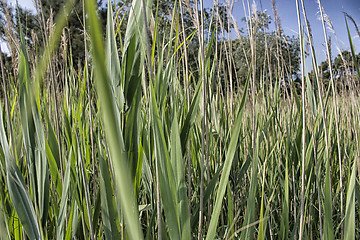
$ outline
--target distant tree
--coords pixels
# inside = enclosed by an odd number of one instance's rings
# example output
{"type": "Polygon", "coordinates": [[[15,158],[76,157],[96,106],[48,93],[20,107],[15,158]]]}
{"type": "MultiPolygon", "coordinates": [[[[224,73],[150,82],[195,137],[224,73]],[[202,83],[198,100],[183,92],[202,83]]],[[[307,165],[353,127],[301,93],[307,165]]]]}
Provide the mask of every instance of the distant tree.
{"type": "MultiPolygon", "coordinates": [[[[348,90],[353,87],[358,88],[359,84],[356,70],[354,61],[351,52],[347,51],[343,51],[336,56],[332,62],[333,78],[336,85],[338,91],[343,90],[348,90]]],[[[320,63],[319,67],[320,71],[320,78],[325,89],[327,89],[330,83],[330,78],[331,78],[329,65],[327,60],[320,63]]],[[[358,64],[360,61],[360,53],[356,56],[358,64]]],[[[314,76],[314,71],[312,71],[310,76],[314,76]]]]}
{"type": "MultiPolygon", "coordinates": [[[[67,38],[71,51],[73,64],[75,67],[79,65],[82,66],[84,61],[85,54],[84,35],[83,10],[83,2],[84,0],[76,1],[75,5],[71,14],[69,17],[67,26],[66,27],[67,38]]],[[[43,0],[39,2],[41,3],[40,9],[42,16],[40,16],[47,31],[49,31],[52,26],[49,26],[49,19],[55,19],[59,12],[66,3],[66,0],[43,0]]],[[[105,30],[106,14],[106,9],[103,5],[103,0],[98,0],[98,14],[102,22],[105,30]]]]}
{"type": "MultiPolygon", "coordinates": [[[[21,7],[16,8],[9,5],[4,0],[0,0],[0,26],[5,26],[6,21],[5,14],[5,9],[7,9],[10,15],[13,31],[19,40],[20,25],[22,28],[27,45],[33,50],[35,55],[41,52],[45,44],[45,38],[48,38],[51,31],[54,26],[58,14],[67,1],[65,0],[46,0],[38,1],[39,5],[36,12],[32,12],[21,7]]],[[[85,49],[84,40],[83,13],[83,1],[77,1],[69,18],[65,33],[66,33],[68,48],[71,52],[73,66],[76,68],[83,65],[85,49]]],[[[102,4],[102,0],[98,1],[98,13],[103,23],[104,28],[105,30],[106,14],[106,9],[102,4]]],[[[10,41],[5,35],[4,27],[0,27],[0,35],[2,40],[10,41]]]]}
{"type": "MultiPolygon", "coordinates": [[[[175,1],[169,0],[161,1],[153,0],[152,13],[153,18],[150,24],[150,31],[149,36],[152,36],[156,23],[157,37],[158,44],[167,43],[170,41],[170,31],[176,30],[176,21],[174,24],[174,29],[170,29],[173,18],[173,10],[176,8],[174,20],[179,22],[179,31],[182,31],[182,25],[179,0],[175,6],[175,1]]],[[[184,29],[186,37],[195,32],[196,34],[196,28],[195,1],[193,0],[186,1],[182,0],[182,8],[184,25],[184,29]]],[[[194,77],[197,78],[197,74],[199,73],[199,67],[198,58],[199,44],[197,35],[194,35],[191,42],[187,42],[188,66],[194,77]]],[[[120,19],[122,19],[122,23],[120,26],[121,39],[123,40],[125,34],[127,21],[132,0],[121,0],[117,2],[117,9],[120,19]]],[[[211,33],[215,31],[214,17],[215,11],[212,9],[204,9],[204,28],[206,37],[211,37],[211,33]],[[212,25],[209,24],[213,21],[212,25]]],[[[219,14],[225,26],[225,31],[231,31],[232,25],[228,25],[228,21],[227,8],[221,4],[218,8],[219,14]]],[[[220,28],[221,28],[220,24],[217,25],[219,36],[221,33],[220,28]]],[[[180,32],[179,37],[180,41],[183,41],[182,37],[184,36],[180,32]]],[[[201,11],[199,11],[199,18],[200,20],[201,11]]],[[[179,74],[183,74],[182,69],[181,69],[179,74]]]]}
{"type": "MultiPolygon", "coordinates": [[[[278,32],[268,30],[271,23],[271,17],[265,12],[258,12],[256,17],[252,15],[252,25],[254,28],[254,37],[256,45],[256,67],[257,79],[260,79],[263,75],[267,80],[271,77],[275,80],[284,80],[283,84],[289,84],[290,82],[295,80],[300,68],[300,60],[299,56],[300,50],[298,38],[281,33],[280,38],[278,32]],[[282,79],[280,79],[280,73],[282,73],[282,79]],[[268,51],[269,57],[265,56],[268,51]]],[[[232,47],[234,62],[234,68],[241,85],[245,83],[251,61],[251,40],[249,36],[244,34],[240,39],[232,40],[232,47]]],[[[244,33],[243,28],[240,33],[244,33]]],[[[246,22],[246,18],[242,20],[246,22]]],[[[249,22],[246,23],[250,25],[249,22]]]]}
{"type": "MultiPolygon", "coordinates": [[[[30,27],[28,30],[26,26],[32,26],[31,22],[31,18],[27,16],[29,12],[23,9],[19,9],[17,10],[5,1],[4,0],[0,0],[0,38],[1,42],[5,43],[6,48],[0,49],[4,52],[1,52],[6,74],[10,74],[15,81],[14,75],[15,77],[18,64],[17,57],[17,50],[19,47],[19,30],[20,28],[19,19],[24,20],[29,20],[29,24],[25,24],[22,28],[24,33],[30,32],[30,27]],[[5,55],[4,51],[8,52],[5,55]],[[6,55],[9,54],[9,56],[6,55]]],[[[30,35],[24,39],[29,43],[30,35]]]]}

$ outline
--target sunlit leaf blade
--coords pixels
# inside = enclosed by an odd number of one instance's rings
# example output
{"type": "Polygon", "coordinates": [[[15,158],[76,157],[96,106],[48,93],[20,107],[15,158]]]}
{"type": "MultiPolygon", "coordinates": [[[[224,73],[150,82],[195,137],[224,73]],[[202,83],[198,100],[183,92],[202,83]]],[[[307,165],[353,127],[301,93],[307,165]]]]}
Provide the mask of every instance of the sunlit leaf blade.
{"type": "Polygon", "coordinates": [[[6,166],[7,176],[6,174],[7,185],[10,196],[20,220],[28,236],[32,239],[40,239],[41,228],[32,203],[31,198],[21,173],[16,165],[15,160],[10,151],[10,148],[7,140],[3,123],[2,108],[0,105],[0,136],[1,146],[3,150],[5,156],[6,166]]]}
{"type": "Polygon", "coordinates": [[[64,184],[61,196],[60,206],[60,210],[57,221],[57,234],[56,232],[57,239],[64,239],[65,231],[66,233],[65,223],[68,216],[67,214],[67,210],[69,194],[71,178],[70,179],[71,165],[71,157],[72,153],[70,150],[69,158],[67,161],[64,179],[64,184]]]}
{"type": "Polygon", "coordinates": [[[174,174],[170,161],[169,154],[161,122],[158,108],[155,96],[155,91],[151,85],[151,105],[152,119],[154,130],[154,140],[156,155],[155,153],[155,158],[157,158],[156,164],[158,165],[159,171],[159,182],[160,186],[161,198],[167,222],[169,233],[171,239],[181,239],[180,230],[179,216],[179,212],[177,206],[177,192],[175,183],[174,174]]]}
{"type": "Polygon", "coordinates": [[[239,106],[237,115],[235,120],[233,129],[226,155],[222,174],[220,180],[213,211],[208,229],[208,232],[206,238],[208,240],[214,240],[216,231],[222,203],[224,197],[231,168],[233,160],[236,150],[239,138],[239,135],[241,127],[242,118],[244,111],[246,96],[249,84],[249,77],[248,78],[244,90],[242,98],[239,106]]]}
{"type": "Polygon", "coordinates": [[[352,167],[351,174],[348,185],[346,197],[345,221],[344,228],[344,239],[350,240],[355,239],[355,228],[356,230],[355,223],[355,189],[357,166],[357,161],[355,160],[352,167]]]}
{"type": "Polygon", "coordinates": [[[100,180],[101,202],[102,216],[104,224],[104,230],[106,239],[117,239],[120,237],[119,232],[116,225],[116,215],[117,211],[116,211],[114,203],[112,186],[111,181],[109,168],[107,162],[100,156],[100,170],[101,176],[100,180]]]}
{"type": "Polygon", "coordinates": [[[117,120],[116,109],[107,71],[105,63],[104,50],[101,30],[98,18],[97,17],[95,8],[96,4],[94,0],[86,1],[86,8],[88,16],[88,21],[90,28],[90,35],[92,46],[92,53],[94,58],[95,68],[94,67],[96,89],[100,100],[100,104],[106,137],[109,145],[111,164],[115,177],[114,181],[116,197],[120,199],[121,205],[121,210],[124,215],[126,224],[126,229],[131,239],[143,239],[138,217],[138,212],[136,203],[133,192],[133,182],[128,171],[129,167],[120,129],[119,123],[117,120]]]}
{"type": "Polygon", "coordinates": [[[33,196],[43,223],[45,224],[48,212],[49,196],[49,173],[45,149],[45,141],[44,134],[40,117],[38,107],[35,103],[30,81],[30,75],[28,61],[25,46],[25,41],[21,32],[22,39],[21,42],[20,64],[19,79],[21,79],[20,94],[20,109],[25,147],[27,155],[27,163],[30,170],[30,180],[33,196]]]}
{"type": "Polygon", "coordinates": [[[181,239],[191,239],[190,223],[189,208],[189,204],[187,194],[187,189],[185,181],[184,170],[183,158],[180,141],[180,136],[179,132],[177,119],[177,115],[175,114],[173,119],[173,123],[172,123],[170,136],[171,140],[170,149],[170,160],[173,171],[175,175],[175,181],[177,193],[177,204],[178,210],[180,214],[179,218],[181,239]]]}

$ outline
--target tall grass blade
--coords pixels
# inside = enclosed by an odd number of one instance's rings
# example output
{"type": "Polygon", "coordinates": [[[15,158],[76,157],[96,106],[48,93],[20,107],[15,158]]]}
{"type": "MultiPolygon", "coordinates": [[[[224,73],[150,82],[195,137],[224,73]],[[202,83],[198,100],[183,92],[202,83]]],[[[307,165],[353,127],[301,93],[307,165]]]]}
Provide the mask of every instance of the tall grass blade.
{"type": "Polygon", "coordinates": [[[29,193],[23,178],[20,171],[17,166],[15,160],[10,151],[10,147],[7,140],[3,123],[2,108],[0,105],[0,136],[1,146],[5,156],[6,166],[6,170],[7,172],[6,177],[7,185],[9,193],[17,214],[26,233],[30,239],[40,239],[41,233],[41,227],[34,209],[32,201],[29,193]]]}
{"type": "Polygon", "coordinates": [[[102,215],[104,226],[105,237],[108,239],[119,239],[120,236],[119,231],[116,225],[116,209],[114,203],[112,186],[111,185],[111,181],[109,168],[107,162],[100,156],[100,170],[101,176],[100,181],[101,201],[102,215]]]}
{"type": "Polygon", "coordinates": [[[330,181],[330,160],[327,160],[326,167],[325,183],[324,202],[324,239],[330,239],[328,240],[334,239],[334,233],[332,219],[332,199],[331,194],[332,194],[330,181]]]}
{"type": "Polygon", "coordinates": [[[177,204],[178,210],[180,214],[179,218],[181,239],[185,240],[187,239],[191,239],[190,222],[189,208],[189,204],[187,194],[187,188],[185,180],[184,172],[184,168],[183,157],[180,140],[180,136],[178,126],[177,116],[175,112],[172,125],[170,135],[171,141],[170,148],[170,159],[172,168],[175,175],[175,181],[177,192],[177,204]]]}
{"type": "MultiPolygon", "coordinates": [[[[352,41],[352,37],[349,29],[348,22],[346,17],[348,16],[346,15],[345,14],[345,19],[348,35],[349,42],[352,56],[356,70],[358,74],[358,75],[360,79],[359,63],[358,65],[357,58],[355,52],[354,46],[352,41]]],[[[354,23],[355,25],[355,22],[354,23]]]]}
{"type": "Polygon", "coordinates": [[[24,38],[21,30],[20,29],[21,37],[21,50],[19,71],[20,87],[20,109],[25,148],[28,167],[30,171],[30,180],[33,197],[39,211],[43,224],[45,225],[48,212],[49,200],[49,173],[47,159],[46,157],[44,133],[38,107],[35,103],[30,81],[30,74],[24,38]]]}
{"type": "Polygon", "coordinates": [[[235,121],[226,155],[223,170],[221,176],[214,206],[206,238],[206,240],[214,240],[216,231],[220,213],[222,207],[222,203],[225,193],[228,181],[229,181],[229,176],[233,160],[237,147],[239,138],[239,134],[241,129],[242,118],[244,110],[246,98],[249,82],[250,70],[249,73],[243,94],[235,121]]]}
{"type": "Polygon", "coordinates": [[[349,240],[355,239],[355,231],[356,227],[355,222],[355,192],[356,176],[357,162],[355,157],[354,162],[352,168],[351,175],[348,184],[347,194],[346,201],[345,217],[344,232],[344,239],[349,240]]]}
{"type": "Polygon", "coordinates": [[[70,176],[71,170],[71,161],[72,151],[70,151],[69,157],[66,166],[63,189],[61,194],[60,209],[60,210],[57,221],[57,234],[56,232],[57,239],[64,239],[64,235],[66,230],[65,227],[65,223],[67,219],[68,215],[67,209],[70,187],[71,180],[70,176]]]}
{"type": "Polygon", "coordinates": [[[121,80],[121,74],[120,63],[117,46],[115,36],[114,26],[113,21],[114,21],[111,0],[108,0],[107,22],[106,29],[106,48],[105,52],[106,56],[107,69],[109,76],[109,80],[111,89],[113,93],[116,108],[117,107],[122,106],[124,102],[123,95],[121,80]]]}
{"type": "Polygon", "coordinates": [[[160,186],[161,198],[163,205],[164,211],[167,221],[168,228],[170,239],[181,239],[181,234],[179,218],[179,210],[177,206],[178,203],[177,198],[177,190],[176,188],[173,169],[171,165],[169,153],[164,134],[163,129],[161,122],[154,89],[151,85],[151,104],[152,122],[154,130],[155,158],[157,158],[157,162],[159,171],[159,182],[160,186]]]}
{"type": "Polygon", "coordinates": [[[99,21],[96,14],[96,4],[94,0],[90,0],[86,2],[86,9],[88,16],[88,25],[90,28],[90,35],[92,46],[92,52],[94,59],[95,66],[94,70],[95,76],[95,82],[97,91],[100,101],[101,112],[104,123],[105,134],[109,145],[111,165],[112,166],[115,178],[114,181],[116,198],[119,198],[121,203],[121,210],[124,216],[126,225],[126,229],[130,239],[144,239],[140,227],[137,206],[134,196],[133,189],[133,182],[128,170],[129,166],[127,161],[127,157],[119,124],[116,113],[116,109],[107,71],[105,64],[104,50],[101,30],[99,21]]]}
{"type": "Polygon", "coordinates": [[[186,146],[188,140],[191,127],[195,119],[196,114],[199,107],[199,103],[201,94],[200,93],[201,85],[202,81],[199,81],[199,83],[197,87],[196,86],[196,91],[193,97],[189,110],[187,114],[184,122],[181,129],[181,135],[180,133],[181,141],[181,148],[185,150],[186,146]]]}
{"type": "Polygon", "coordinates": [[[256,144],[255,155],[253,156],[252,163],[251,173],[250,186],[247,201],[245,216],[243,224],[243,228],[245,228],[245,231],[243,231],[240,237],[240,239],[249,239],[253,237],[253,234],[254,230],[253,225],[255,222],[255,197],[256,199],[258,172],[257,170],[258,168],[259,150],[262,136],[261,136],[259,132],[256,140],[256,144]]]}
{"type": "Polygon", "coordinates": [[[8,225],[6,221],[4,212],[3,207],[1,201],[0,204],[0,239],[5,240],[10,240],[10,234],[8,230],[8,225]]]}

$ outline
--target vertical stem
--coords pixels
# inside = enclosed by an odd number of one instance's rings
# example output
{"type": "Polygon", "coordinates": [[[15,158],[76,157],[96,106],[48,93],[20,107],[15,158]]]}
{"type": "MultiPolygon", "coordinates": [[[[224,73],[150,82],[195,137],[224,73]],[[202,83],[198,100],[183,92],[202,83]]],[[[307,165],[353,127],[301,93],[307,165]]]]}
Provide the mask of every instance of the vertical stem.
{"type": "MultiPolygon", "coordinates": [[[[88,74],[88,55],[87,48],[86,27],[86,20],[85,11],[83,11],[83,15],[84,33],[84,38],[85,58],[85,62],[84,60],[85,66],[85,72],[86,76],[83,78],[88,81],[87,82],[87,89],[89,100],[89,105],[88,103],[89,108],[90,134],[91,154],[92,170],[95,175],[95,150],[93,136],[93,122],[92,105],[92,101],[90,89],[90,79],[91,79],[88,74]]],[[[96,189],[95,178],[93,184],[94,182],[93,188],[94,186],[93,195],[93,199],[95,205],[96,197],[96,189]]],[[[85,9],[85,0],[83,0],[83,9],[85,9]]]]}
{"type": "Polygon", "coordinates": [[[142,0],[142,7],[144,19],[144,29],[146,45],[147,55],[146,55],[148,60],[147,61],[147,65],[149,73],[150,79],[151,81],[152,77],[153,71],[152,72],[151,59],[151,50],[149,38],[148,33],[149,32],[148,29],[147,20],[146,5],[145,0],[142,0]]]}
{"type": "Polygon", "coordinates": [[[64,168],[63,170],[62,155],[61,140],[60,133],[60,129],[58,113],[58,107],[56,95],[57,87],[55,87],[55,82],[54,78],[55,66],[51,66],[51,86],[52,96],[54,104],[55,123],[57,139],[58,139],[59,156],[60,160],[60,164],[61,178],[62,182],[63,182],[64,168]]]}
{"type": "MultiPolygon", "coordinates": [[[[158,162],[157,158],[159,157],[155,157],[155,163],[156,179],[156,192],[157,206],[157,210],[158,236],[158,240],[162,240],[162,222],[161,205],[161,198],[160,194],[159,177],[158,162]]],[[[156,156],[156,148],[154,149],[155,153],[155,156],[156,156]]]]}
{"type": "MultiPolygon", "coordinates": [[[[256,76],[256,39],[255,41],[256,22],[253,23],[252,18],[253,20],[251,13],[250,14],[249,20],[250,24],[250,29],[249,27],[250,33],[250,38],[251,43],[250,44],[251,48],[252,62],[251,60],[252,66],[251,88],[252,100],[252,151],[252,155],[253,159],[255,158],[256,138],[257,133],[256,132],[256,86],[255,82],[256,76]]],[[[250,12],[250,6],[248,0],[248,8],[250,12]]]]}
{"type": "MultiPolygon", "coordinates": [[[[314,68],[315,77],[318,88],[319,102],[322,115],[322,119],[324,128],[325,147],[325,151],[324,158],[326,162],[326,166],[329,166],[330,176],[331,176],[331,175],[330,152],[329,148],[330,140],[329,138],[331,137],[328,133],[327,127],[326,114],[326,106],[324,106],[322,96],[322,92],[321,88],[323,85],[321,81],[322,76],[319,75],[319,68],[315,67],[314,68]]],[[[311,34],[310,26],[307,20],[306,11],[303,0],[302,2],[301,0],[303,13],[305,19],[305,23],[309,37],[309,42],[312,56],[313,64],[314,66],[318,65],[316,61],[316,57],[311,34]]],[[[329,211],[330,216],[332,211],[331,209],[327,210],[325,207],[324,212],[326,216],[327,212],[328,211],[329,211]]],[[[327,219],[324,223],[324,230],[328,228],[327,219]]],[[[332,202],[332,197],[330,193],[330,199],[328,199],[328,202],[331,203],[332,202]]],[[[331,190],[331,177],[330,177],[330,183],[329,181],[330,188],[331,190]]],[[[321,215],[321,211],[319,208],[319,215],[321,215]]],[[[320,7],[321,9],[321,5],[319,1],[320,7]]],[[[331,208],[331,204],[330,205],[330,209],[331,208]]],[[[325,206],[327,205],[326,203],[325,206]]],[[[327,236],[326,234],[325,237],[327,236]]]]}
{"type": "Polygon", "coordinates": [[[315,167],[316,175],[316,184],[318,199],[319,217],[319,224],[320,230],[319,228],[320,236],[320,240],[324,239],[323,238],[323,233],[322,229],[323,229],[322,225],[322,221],[321,212],[322,212],[321,207],[321,195],[320,197],[321,192],[319,191],[321,191],[319,181],[320,183],[319,173],[317,153],[317,149],[316,148],[317,144],[315,140],[315,138],[313,138],[314,152],[315,167]]]}
{"type": "MultiPolygon", "coordinates": [[[[265,48],[265,53],[266,59],[268,66],[269,71],[270,89],[270,96],[272,99],[273,95],[273,82],[272,69],[272,65],[270,61],[270,54],[267,39],[267,35],[265,25],[266,24],[262,23],[263,27],[264,36],[265,48]]],[[[263,12],[262,3],[262,1],[260,0],[261,12],[263,12]]],[[[266,74],[264,71],[264,75],[266,74]]]]}
{"type": "Polygon", "coordinates": [[[276,33],[275,40],[276,46],[277,64],[276,75],[279,81],[280,87],[283,81],[283,75],[281,74],[280,59],[281,59],[279,45],[279,40],[281,36],[281,32],[279,24],[279,20],[276,5],[275,0],[272,0],[272,7],[274,15],[275,21],[274,19],[276,33]]]}
{"type": "MultiPolygon", "coordinates": [[[[182,0],[179,1],[180,6],[181,22],[182,31],[184,44],[183,43],[184,53],[185,69],[184,84],[187,102],[187,107],[189,111],[190,108],[190,93],[189,88],[188,61],[186,38],[184,22],[183,9],[182,4],[182,0]]],[[[192,192],[191,187],[191,174],[192,170],[191,165],[192,165],[191,160],[191,143],[191,139],[190,139],[187,145],[188,161],[188,176],[187,174],[188,180],[188,189],[189,209],[189,213],[191,216],[191,200],[190,202],[192,192]]]]}
{"type": "Polygon", "coordinates": [[[202,239],[202,221],[204,209],[203,203],[204,193],[204,166],[206,155],[206,151],[207,143],[206,145],[207,133],[206,125],[207,105],[207,84],[205,70],[205,65],[204,34],[204,20],[203,11],[204,9],[203,4],[203,0],[200,0],[201,18],[201,24],[199,20],[198,7],[198,2],[196,1],[196,11],[197,26],[199,30],[199,41],[201,58],[200,62],[201,66],[201,75],[203,82],[202,95],[203,93],[203,107],[202,130],[202,148],[201,146],[202,152],[200,166],[201,170],[200,176],[201,180],[200,187],[200,208],[199,217],[198,240],[202,239]]]}
{"type": "MultiPolygon", "coordinates": [[[[153,74],[151,58],[151,52],[150,41],[149,41],[147,20],[146,5],[145,0],[142,0],[142,8],[144,20],[144,26],[145,40],[147,55],[147,65],[150,81],[151,83],[153,80],[153,74]]],[[[160,187],[159,180],[158,161],[156,156],[155,160],[155,164],[156,184],[156,192],[157,196],[156,198],[157,200],[156,205],[157,203],[157,208],[158,238],[160,240],[162,239],[162,223],[161,204],[160,187]]],[[[156,152],[156,147],[155,149],[155,154],[156,152]]],[[[145,84],[147,83],[144,80],[145,84]]],[[[146,90],[146,85],[145,88],[146,90]]]]}
{"type": "Polygon", "coordinates": [[[92,216],[92,212],[90,206],[91,205],[89,195],[89,191],[87,182],[86,177],[85,168],[81,151],[81,147],[80,145],[77,131],[75,131],[77,144],[78,145],[79,163],[80,161],[82,179],[84,186],[85,197],[87,212],[89,222],[90,238],[91,240],[95,240],[94,230],[93,229],[92,216]]]}
{"type": "Polygon", "coordinates": [[[306,121],[305,116],[305,103],[306,105],[305,96],[305,89],[304,68],[304,64],[303,43],[303,38],[301,26],[300,15],[299,5],[298,0],[296,0],[297,13],[299,30],[300,41],[301,57],[301,61],[302,93],[302,155],[301,153],[302,161],[301,182],[301,203],[300,222],[299,235],[299,239],[302,240],[303,236],[303,232],[304,212],[304,204],[305,182],[305,129],[306,131],[305,126],[306,121]]]}
{"type": "MultiPolygon", "coordinates": [[[[322,96],[320,87],[318,87],[318,91],[320,107],[322,112],[322,119],[324,124],[325,142],[325,146],[326,150],[325,155],[326,153],[326,159],[328,159],[329,147],[329,142],[327,130],[327,125],[325,112],[325,108],[323,104],[322,96]]],[[[316,61],[316,57],[313,44],[312,41],[310,27],[307,20],[306,11],[305,7],[302,0],[301,0],[302,4],[302,8],[305,20],[305,23],[307,30],[309,37],[310,35],[309,42],[312,55],[312,58],[314,62],[314,66],[318,66],[317,65],[316,61]]],[[[318,68],[316,67],[314,69],[315,76],[317,83],[318,86],[322,86],[321,85],[319,77],[318,68]]],[[[300,41],[300,45],[302,44],[300,41]]]]}
{"type": "MultiPolygon", "coordinates": [[[[232,66],[232,43],[230,34],[230,15],[228,15],[227,24],[228,22],[228,44],[229,50],[228,54],[226,54],[228,64],[228,68],[230,85],[230,119],[234,119],[232,118],[233,114],[233,85],[232,66]]],[[[228,10],[230,13],[232,10],[232,5],[230,1],[231,0],[227,0],[228,10]]],[[[232,123],[231,124],[232,126],[232,123]]]]}
{"type": "MultiPolygon", "coordinates": [[[[292,163],[292,175],[293,191],[293,197],[294,205],[293,210],[294,208],[294,215],[293,213],[294,219],[294,223],[296,223],[297,219],[297,211],[296,196],[295,179],[295,175],[294,166],[292,163]]],[[[294,234],[294,239],[297,239],[296,232],[294,234]]]]}
{"type": "MultiPolygon", "coordinates": [[[[334,112],[335,118],[335,129],[337,137],[336,138],[338,151],[339,165],[339,171],[340,177],[339,181],[340,187],[340,209],[341,219],[344,219],[343,202],[344,195],[343,192],[343,186],[342,177],[343,179],[342,172],[342,160],[340,144],[339,124],[338,123],[339,121],[337,103],[337,95],[335,91],[335,89],[333,77],[333,73],[331,56],[331,52],[330,47],[328,41],[327,35],[324,18],[323,11],[320,0],[318,0],[321,16],[324,35],[327,52],[328,58],[329,71],[330,75],[331,86],[333,97],[334,112]]],[[[343,232],[344,224],[342,220],[341,225],[341,239],[343,239],[343,232]]]]}

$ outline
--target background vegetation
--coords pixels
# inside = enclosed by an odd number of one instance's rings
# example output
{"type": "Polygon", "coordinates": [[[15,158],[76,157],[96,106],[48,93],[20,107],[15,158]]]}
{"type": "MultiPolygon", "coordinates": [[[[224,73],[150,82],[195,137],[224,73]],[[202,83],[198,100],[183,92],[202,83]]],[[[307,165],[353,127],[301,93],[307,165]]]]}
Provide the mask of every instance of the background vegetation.
{"type": "Polygon", "coordinates": [[[326,32],[332,25],[318,0],[324,30],[324,38],[328,59],[318,65],[311,37],[311,30],[303,1],[294,0],[298,6],[299,36],[287,36],[283,33],[276,7],[273,1],[274,20],[260,8],[247,2],[244,6],[246,29],[239,29],[232,14],[232,3],[215,5],[213,9],[204,9],[202,2],[137,0],[101,3],[94,0],[80,1],[35,1],[36,14],[17,7],[13,9],[1,0],[1,37],[9,46],[10,56],[1,52],[0,161],[0,239],[272,239],[360,239],[359,202],[360,159],[359,66],[360,55],[355,53],[349,28],[357,25],[350,15],[344,15],[349,35],[349,51],[340,51],[332,58],[330,35],[326,32]],[[305,56],[312,58],[313,69],[309,74],[305,65],[305,56]],[[231,38],[231,32],[236,32],[237,39],[231,38]]]}

